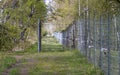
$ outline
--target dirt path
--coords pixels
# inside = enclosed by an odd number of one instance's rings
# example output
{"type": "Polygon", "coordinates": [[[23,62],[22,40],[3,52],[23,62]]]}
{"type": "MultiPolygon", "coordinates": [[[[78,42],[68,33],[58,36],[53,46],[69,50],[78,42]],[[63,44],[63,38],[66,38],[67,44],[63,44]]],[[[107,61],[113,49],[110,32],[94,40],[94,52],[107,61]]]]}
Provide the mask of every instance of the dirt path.
{"type": "Polygon", "coordinates": [[[16,58],[17,62],[7,69],[2,75],[9,75],[12,69],[17,68],[20,70],[19,73],[21,75],[28,75],[28,72],[31,66],[33,66],[35,63],[37,61],[31,58],[25,58],[25,56],[15,55],[16,56],[12,56],[16,58]]]}
{"type": "Polygon", "coordinates": [[[14,68],[20,64],[20,59],[22,59],[22,56],[12,56],[16,58],[17,62],[14,64],[10,66],[12,67],[10,67],[6,70],[5,71],[2,75],[9,75],[10,71],[14,68]]]}

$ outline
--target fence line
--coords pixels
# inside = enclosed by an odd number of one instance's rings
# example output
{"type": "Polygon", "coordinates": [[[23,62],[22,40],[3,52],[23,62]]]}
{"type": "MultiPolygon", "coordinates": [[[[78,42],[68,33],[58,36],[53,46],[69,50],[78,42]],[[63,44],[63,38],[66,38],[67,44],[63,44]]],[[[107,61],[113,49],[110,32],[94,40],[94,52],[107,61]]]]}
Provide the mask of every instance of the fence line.
{"type": "MultiPolygon", "coordinates": [[[[96,66],[98,66],[104,71],[105,75],[120,75],[120,24],[120,16],[118,15],[116,16],[112,15],[109,11],[107,14],[107,12],[102,14],[98,14],[94,12],[90,12],[90,10],[87,15],[87,12],[81,13],[81,14],[80,18],[76,20],[71,24],[70,23],[69,27],[65,29],[67,30],[62,31],[60,35],[61,35],[61,40],[60,40],[63,45],[64,46],[71,49],[71,48],[75,48],[81,51],[81,53],[87,57],[89,61],[93,63],[96,66]]],[[[58,37],[57,37],[58,39],[60,38],[58,37]]]]}

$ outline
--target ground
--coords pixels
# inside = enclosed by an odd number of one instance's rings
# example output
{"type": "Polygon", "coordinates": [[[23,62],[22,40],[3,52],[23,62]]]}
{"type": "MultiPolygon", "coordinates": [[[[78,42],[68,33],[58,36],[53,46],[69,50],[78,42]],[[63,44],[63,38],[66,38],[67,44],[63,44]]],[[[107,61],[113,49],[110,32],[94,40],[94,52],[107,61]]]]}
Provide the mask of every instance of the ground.
{"type": "MultiPolygon", "coordinates": [[[[82,55],[80,53],[78,50],[73,50],[63,49],[61,45],[56,41],[52,38],[47,38],[47,40],[45,39],[44,38],[42,44],[43,42],[42,50],[39,54],[37,51],[37,44],[34,45],[27,49],[23,52],[18,52],[8,53],[7,55],[3,52],[2,55],[6,55],[5,57],[5,59],[6,59],[6,57],[12,57],[8,59],[10,60],[8,62],[10,62],[11,61],[10,59],[12,59],[12,61],[13,63],[10,63],[10,65],[0,72],[1,74],[2,75],[103,75],[101,71],[97,68],[93,67],[95,66],[88,62],[87,63],[87,59],[82,55]],[[14,62],[13,61],[13,60],[17,60],[14,62]],[[14,59],[11,58],[16,58],[14,59]]],[[[7,61],[5,60],[6,61],[3,63],[7,63],[8,65],[7,61]]],[[[1,57],[1,60],[3,60],[3,57],[1,57]]],[[[1,66],[2,62],[0,65],[1,66]]]]}

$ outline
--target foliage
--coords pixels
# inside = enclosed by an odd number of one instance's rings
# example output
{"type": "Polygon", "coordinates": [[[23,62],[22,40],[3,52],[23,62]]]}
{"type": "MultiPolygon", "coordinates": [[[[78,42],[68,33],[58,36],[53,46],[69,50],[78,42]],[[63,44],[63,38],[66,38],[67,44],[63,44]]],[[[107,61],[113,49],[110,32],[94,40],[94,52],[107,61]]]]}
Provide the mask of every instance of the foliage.
{"type": "Polygon", "coordinates": [[[79,18],[79,11],[81,15],[86,11],[94,12],[96,13],[100,13],[98,14],[103,13],[110,12],[111,14],[111,15],[120,13],[119,12],[119,7],[120,5],[119,0],[73,0],[75,1],[71,0],[53,0],[53,6],[51,6],[52,11],[51,11],[52,13],[50,19],[52,16],[53,20],[53,24],[57,25],[56,26],[56,30],[58,31],[58,30],[60,31],[66,29],[66,27],[67,27],[77,18],[79,18]]]}
{"type": "Polygon", "coordinates": [[[53,19],[53,24],[57,25],[56,26],[56,31],[58,31],[59,29],[59,31],[64,29],[78,16],[76,14],[78,13],[77,6],[78,8],[77,4],[77,0],[72,1],[74,0],[53,0],[53,7],[52,4],[50,9],[52,9],[51,12],[51,17],[49,17],[53,19]]]}
{"type": "Polygon", "coordinates": [[[27,41],[28,37],[32,37],[32,33],[31,35],[30,32],[35,31],[37,27],[37,22],[39,17],[43,23],[44,22],[46,17],[47,12],[46,7],[46,6],[43,0],[5,0],[1,5],[1,7],[3,7],[4,12],[3,12],[1,17],[3,18],[0,20],[4,22],[2,24],[1,22],[0,29],[0,35],[3,35],[1,36],[0,37],[0,50],[13,50],[11,49],[22,41],[27,41]]]}
{"type": "Polygon", "coordinates": [[[42,30],[42,36],[46,36],[48,33],[43,27],[42,30]]]}
{"type": "Polygon", "coordinates": [[[7,49],[5,48],[10,49],[14,46],[12,45],[15,45],[14,41],[15,42],[17,42],[19,35],[18,34],[19,30],[16,29],[19,27],[11,25],[10,25],[6,23],[3,27],[1,24],[0,32],[0,36],[1,34],[0,39],[0,49],[5,51],[7,49]]]}

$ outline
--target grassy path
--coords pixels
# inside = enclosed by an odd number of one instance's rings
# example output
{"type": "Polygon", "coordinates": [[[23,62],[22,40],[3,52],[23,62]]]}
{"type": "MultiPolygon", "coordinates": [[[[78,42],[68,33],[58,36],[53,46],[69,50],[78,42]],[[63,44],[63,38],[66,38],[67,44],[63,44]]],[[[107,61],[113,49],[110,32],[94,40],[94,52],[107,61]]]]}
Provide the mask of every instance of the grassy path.
{"type": "Polygon", "coordinates": [[[103,75],[99,69],[95,68],[94,67],[92,64],[88,63],[85,57],[81,55],[79,51],[75,50],[70,50],[72,51],[67,50],[63,50],[61,46],[52,38],[48,38],[48,40],[44,39],[43,40],[43,51],[41,53],[37,53],[35,52],[37,48],[37,46],[35,45],[31,46],[31,48],[27,49],[27,51],[26,52],[22,52],[12,53],[7,56],[17,59],[16,60],[16,62],[9,64],[12,66],[6,67],[6,70],[5,68],[3,72],[2,70],[2,75],[103,75]],[[45,45],[47,42],[47,46],[45,45]]]}

